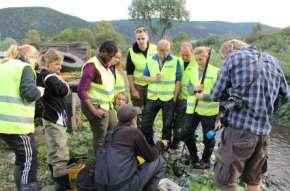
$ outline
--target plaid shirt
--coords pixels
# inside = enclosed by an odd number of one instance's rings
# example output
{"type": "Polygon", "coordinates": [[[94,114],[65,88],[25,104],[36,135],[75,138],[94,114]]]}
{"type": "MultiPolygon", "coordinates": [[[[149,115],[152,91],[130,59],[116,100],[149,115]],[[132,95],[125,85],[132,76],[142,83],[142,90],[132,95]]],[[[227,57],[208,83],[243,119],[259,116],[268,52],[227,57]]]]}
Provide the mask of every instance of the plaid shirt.
{"type": "Polygon", "coordinates": [[[254,48],[249,48],[233,52],[226,59],[221,69],[216,83],[211,92],[212,99],[218,101],[225,101],[227,97],[232,96],[237,97],[242,99],[244,103],[244,107],[238,111],[231,111],[227,117],[227,120],[229,124],[237,128],[241,128],[249,131],[252,133],[259,135],[268,135],[271,131],[272,127],[271,124],[271,120],[274,109],[274,103],[278,96],[289,99],[290,96],[288,86],[284,75],[278,61],[269,54],[263,53],[261,60],[261,64],[258,68],[258,58],[260,53],[254,48]]]}

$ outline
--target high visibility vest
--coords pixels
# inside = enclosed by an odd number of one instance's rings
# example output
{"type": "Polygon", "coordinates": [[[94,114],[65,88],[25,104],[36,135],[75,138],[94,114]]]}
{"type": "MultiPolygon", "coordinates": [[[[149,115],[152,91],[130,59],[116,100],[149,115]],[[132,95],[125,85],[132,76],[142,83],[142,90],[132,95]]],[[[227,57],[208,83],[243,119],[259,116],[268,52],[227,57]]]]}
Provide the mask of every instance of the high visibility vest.
{"type": "Polygon", "coordinates": [[[88,95],[94,105],[98,105],[101,108],[108,111],[111,108],[113,108],[114,88],[115,80],[114,76],[111,71],[111,70],[105,68],[96,57],[92,57],[94,58],[89,59],[83,67],[84,68],[87,63],[94,63],[95,66],[101,76],[102,82],[102,84],[98,84],[93,82],[93,81],[90,83],[89,88],[87,92],[88,95]]]}
{"type": "Polygon", "coordinates": [[[156,76],[156,74],[161,74],[161,78],[162,78],[160,82],[151,82],[148,84],[147,97],[147,98],[151,100],[155,100],[159,99],[162,101],[168,101],[174,97],[175,86],[176,80],[176,71],[178,60],[176,57],[172,57],[172,59],[170,60],[165,61],[165,62],[160,72],[158,61],[153,58],[149,59],[148,62],[148,67],[150,75],[151,76],[156,76]]]}
{"type": "Polygon", "coordinates": [[[28,134],[34,132],[34,118],[35,102],[27,102],[21,98],[20,93],[20,85],[24,67],[30,65],[19,60],[3,60],[0,64],[0,125],[0,133],[7,134],[28,134]]]}
{"type": "Polygon", "coordinates": [[[184,67],[184,61],[180,58],[179,57],[179,61],[182,71],[181,69],[182,73],[181,88],[181,90],[179,95],[179,99],[182,100],[186,100],[188,95],[188,91],[187,88],[189,83],[189,79],[192,72],[193,68],[197,66],[196,60],[193,57],[190,62],[186,68],[185,70],[184,67]]]}
{"type": "Polygon", "coordinates": [[[114,91],[114,95],[116,95],[121,92],[127,91],[127,87],[126,80],[125,78],[127,78],[117,70],[115,70],[116,74],[116,77],[114,91]]]}
{"type": "Polygon", "coordinates": [[[147,59],[152,57],[153,55],[157,53],[157,49],[156,45],[152,44],[149,44],[149,47],[147,53],[147,57],[146,57],[141,53],[135,53],[133,50],[133,48],[129,48],[129,52],[130,52],[131,59],[135,67],[133,75],[134,79],[134,83],[138,85],[145,86],[147,85],[147,82],[144,81],[143,76],[143,72],[145,68],[147,61],[147,59]]]}
{"type": "MultiPolygon", "coordinates": [[[[219,102],[199,100],[195,110],[196,113],[200,115],[207,116],[213,116],[218,114],[219,110],[219,102]]],[[[218,68],[215,67],[211,65],[208,65],[205,78],[204,80],[203,89],[203,93],[206,94],[210,94],[210,92],[214,85],[217,79],[218,72],[218,68]]],[[[187,98],[187,106],[186,113],[189,114],[193,114],[196,101],[196,97],[193,95],[189,95],[187,98]]],[[[190,82],[194,87],[200,84],[198,66],[196,66],[192,71],[190,77],[190,82]]]]}

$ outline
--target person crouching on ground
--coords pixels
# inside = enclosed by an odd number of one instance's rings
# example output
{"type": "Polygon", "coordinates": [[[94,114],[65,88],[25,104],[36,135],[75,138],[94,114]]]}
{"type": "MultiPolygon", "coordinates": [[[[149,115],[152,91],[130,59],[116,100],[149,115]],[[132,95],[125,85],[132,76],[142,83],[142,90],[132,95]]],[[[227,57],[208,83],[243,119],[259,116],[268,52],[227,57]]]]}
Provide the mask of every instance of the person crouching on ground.
{"type": "Polygon", "coordinates": [[[109,131],[105,139],[104,146],[97,150],[95,176],[96,190],[103,190],[133,191],[142,190],[156,190],[160,179],[163,178],[165,170],[165,161],[160,157],[160,153],[167,147],[168,142],[164,140],[158,141],[156,145],[152,147],[148,144],[142,132],[137,128],[133,127],[137,119],[137,111],[133,106],[125,105],[118,110],[118,119],[119,121],[117,126],[109,131]],[[137,155],[145,159],[145,163],[139,166],[136,159],[137,155]]]}

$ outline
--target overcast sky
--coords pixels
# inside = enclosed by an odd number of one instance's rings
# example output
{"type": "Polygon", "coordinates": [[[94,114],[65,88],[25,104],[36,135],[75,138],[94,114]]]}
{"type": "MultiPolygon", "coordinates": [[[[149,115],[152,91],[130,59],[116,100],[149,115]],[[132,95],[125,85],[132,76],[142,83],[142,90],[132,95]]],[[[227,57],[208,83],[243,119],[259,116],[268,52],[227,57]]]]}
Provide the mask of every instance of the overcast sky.
{"type": "MultiPolygon", "coordinates": [[[[282,27],[290,26],[290,14],[287,0],[269,0],[265,1],[255,0],[238,0],[240,1],[232,0],[187,0],[187,8],[190,12],[190,20],[195,21],[218,21],[241,22],[260,22],[271,26],[282,27]]],[[[88,21],[111,20],[128,19],[128,7],[132,0],[0,0],[0,8],[31,6],[38,6],[49,7],[64,13],[77,16],[88,21]]]]}

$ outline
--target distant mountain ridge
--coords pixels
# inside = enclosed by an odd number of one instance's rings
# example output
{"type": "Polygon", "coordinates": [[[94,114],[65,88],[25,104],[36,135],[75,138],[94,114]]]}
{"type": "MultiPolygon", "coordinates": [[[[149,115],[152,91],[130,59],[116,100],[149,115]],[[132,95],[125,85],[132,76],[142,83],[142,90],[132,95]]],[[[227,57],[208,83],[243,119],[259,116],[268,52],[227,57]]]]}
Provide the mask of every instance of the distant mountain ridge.
{"type": "MultiPolygon", "coordinates": [[[[56,34],[67,28],[77,29],[80,28],[87,28],[94,29],[97,22],[88,22],[78,17],[62,13],[50,8],[40,7],[20,7],[18,8],[8,8],[0,9],[0,26],[1,38],[11,37],[17,40],[20,40],[24,38],[27,31],[34,29],[39,31],[43,37],[47,38],[56,34]]],[[[251,31],[254,24],[250,22],[246,23],[235,23],[216,21],[187,21],[180,24],[175,23],[169,33],[173,37],[180,32],[186,32],[188,36],[195,39],[207,37],[209,34],[218,35],[245,36],[251,31]]],[[[132,40],[133,38],[133,30],[139,24],[134,21],[126,20],[115,20],[111,21],[116,30],[123,34],[127,39],[132,40]]],[[[278,30],[280,29],[266,25],[262,25],[264,30],[269,32],[278,30]]]]}

